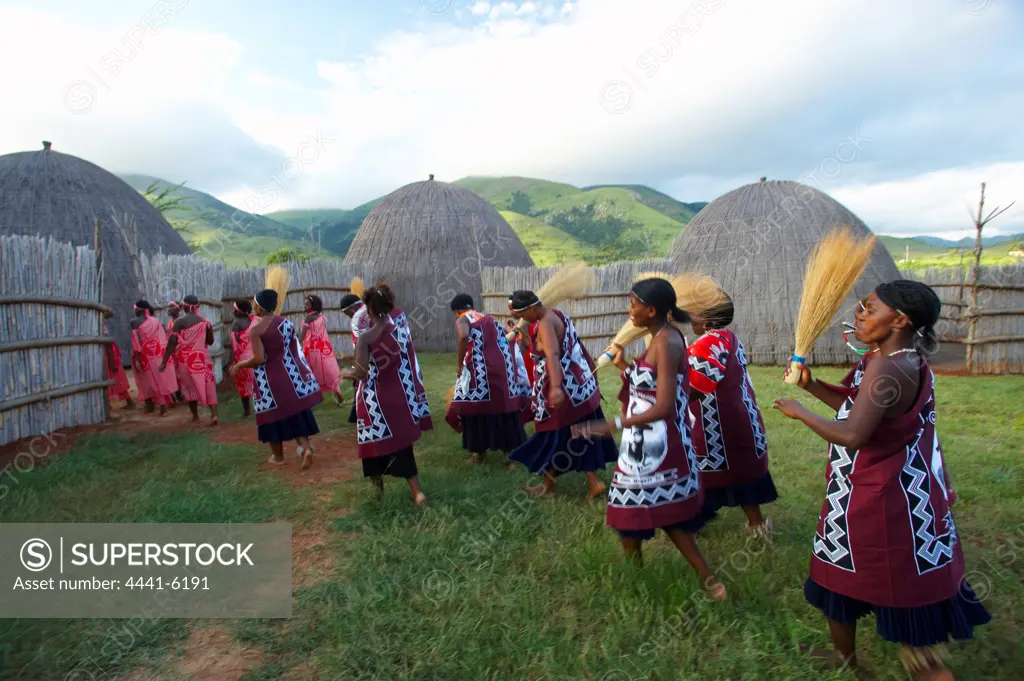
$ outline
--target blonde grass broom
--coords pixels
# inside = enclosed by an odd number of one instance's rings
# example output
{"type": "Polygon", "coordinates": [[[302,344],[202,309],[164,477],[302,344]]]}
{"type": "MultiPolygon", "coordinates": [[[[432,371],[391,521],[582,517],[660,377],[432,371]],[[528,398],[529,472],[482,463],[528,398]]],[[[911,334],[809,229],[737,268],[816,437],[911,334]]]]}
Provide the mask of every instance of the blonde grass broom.
{"type": "MultiPolygon", "coordinates": [[[[572,262],[564,265],[535,293],[542,304],[547,307],[554,307],[566,301],[580,298],[586,290],[593,287],[597,282],[595,273],[590,266],[582,262],[572,262]]],[[[525,319],[519,319],[513,331],[505,336],[511,343],[517,332],[521,332],[528,325],[525,319]]]]}
{"type": "MultiPolygon", "coordinates": [[[[631,321],[627,320],[614,337],[610,344],[622,350],[627,347],[636,340],[648,334],[645,328],[635,326],[631,321]]],[[[638,275],[634,283],[638,282],[645,279],[660,278],[670,280],[670,275],[663,272],[649,272],[638,275]]],[[[608,349],[597,360],[597,369],[600,369],[612,362],[614,356],[608,349]]]]}
{"type": "Polygon", "coordinates": [[[863,272],[876,242],[875,235],[860,240],[847,225],[832,229],[820,242],[808,261],[795,330],[795,350],[791,359],[790,370],[784,381],[791,385],[799,385],[800,367],[806,363],[806,359],[820,335],[830,326],[833,318],[863,272]]]}
{"type": "Polygon", "coordinates": [[[361,299],[365,290],[365,284],[361,278],[357,276],[352,279],[350,285],[350,293],[351,293],[357,296],[361,299]]]}
{"type": "Polygon", "coordinates": [[[286,269],[278,266],[272,266],[267,269],[265,276],[265,288],[274,290],[278,295],[277,304],[273,314],[280,314],[283,307],[288,290],[289,282],[289,274],[286,269]]]}

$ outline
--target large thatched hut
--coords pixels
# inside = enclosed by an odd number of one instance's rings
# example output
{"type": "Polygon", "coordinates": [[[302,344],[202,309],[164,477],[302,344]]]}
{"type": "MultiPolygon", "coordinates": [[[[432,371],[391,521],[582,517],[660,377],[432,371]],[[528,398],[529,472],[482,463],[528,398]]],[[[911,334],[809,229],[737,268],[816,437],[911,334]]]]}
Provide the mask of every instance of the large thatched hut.
{"type": "Polygon", "coordinates": [[[382,199],[363,221],[346,255],[346,263],[372,263],[377,279],[386,279],[395,290],[399,305],[407,312],[417,348],[445,351],[455,350],[455,337],[449,303],[454,294],[464,292],[471,294],[481,308],[481,271],[483,267],[533,266],[532,260],[512,228],[488,202],[464,187],[437,181],[431,175],[428,180],[405,185],[382,199]]]}
{"type": "MultiPolygon", "coordinates": [[[[129,316],[139,292],[126,245],[117,224],[136,226],[138,250],[149,253],[191,254],[190,248],[158,211],[141,195],[118,177],[89,161],[52,150],[50,142],[44,142],[41,150],[0,155],[0,234],[39,235],[78,245],[94,246],[94,218],[101,219],[101,238],[103,253],[103,303],[114,309],[115,315],[107,324],[127,359],[130,346],[129,316]]],[[[61,297],[61,291],[53,291],[55,297],[61,297]]]]}
{"type": "MultiPolygon", "coordinates": [[[[793,352],[794,327],[802,291],[804,273],[810,252],[832,226],[849,225],[858,235],[870,235],[870,230],[855,214],[821,191],[795,181],[771,181],[761,178],[760,182],[739,187],[717,198],[701,210],[671,246],[670,257],[680,271],[700,271],[716,278],[733,298],[737,310],[733,327],[744,343],[748,361],[765,364],[785,364],[793,352]]],[[[842,339],[839,321],[853,318],[853,305],[881,282],[899,278],[899,272],[891,256],[879,240],[865,271],[839,313],[835,327],[818,341],[810,358],[811,363],[848,363],[854,356],[842,339]]]]}

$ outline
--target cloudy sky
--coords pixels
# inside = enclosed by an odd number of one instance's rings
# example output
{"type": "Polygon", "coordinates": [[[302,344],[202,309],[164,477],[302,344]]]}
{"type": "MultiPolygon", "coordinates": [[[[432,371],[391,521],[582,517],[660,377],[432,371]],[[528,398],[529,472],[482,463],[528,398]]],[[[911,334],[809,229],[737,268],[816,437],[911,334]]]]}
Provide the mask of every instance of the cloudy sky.
{"type": "Polygon", "coordinates": [[[442,181],[469,175],[524,175],[577,184],[644,183],[685,201],[707,200],[761,176],[805,181],[834,195],[881,234],[963,236],[982,180],[988,182],[991,204],[1019,203],[991,228],[992,233],[1024,231],[1024,6],[1017,0],[605,0],[488,2],[484,0],[103,0],[0,0],[0,153],[39,148],[40,139],[117,172],[144,172],[201,189],[244,209],[262,213],[294,208],[352,207],[433,173],[442,181]]]}

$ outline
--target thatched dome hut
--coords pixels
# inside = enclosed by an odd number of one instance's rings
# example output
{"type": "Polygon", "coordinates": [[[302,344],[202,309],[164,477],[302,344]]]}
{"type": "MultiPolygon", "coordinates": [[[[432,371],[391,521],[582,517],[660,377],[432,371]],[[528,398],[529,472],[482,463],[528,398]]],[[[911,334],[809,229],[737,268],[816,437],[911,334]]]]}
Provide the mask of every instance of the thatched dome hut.
{"type": "MultiPolygon", "coordinates": [[[[801,296],[806,266],[811,250],[833,226],[848,225],[859,235],[868,235],[872,232],[855,214],[821,191],[794,181],[771,181],[761,178],[760,182],[739,187],[717,198],[701,210],[672,244],[670,257],[680,271],[700,271],[716,278],[733,298],[736,309],[733,327],[743,342],[749,362],[785,365],[793,351],[794,327],[801,296]]],[[[845,364],[855,357],[842,340],[840,321],[853,319],[853,305],[879,283],[901,277],[893,259],[879,239],[866,269],[838,316],[835,327],[818,340],[809,362],[820,364],[845,364]]]]}
{"type": "Polygon", "coordinates": [[[512,228],[488,202],[465,187],[436,181],[431,174],[428,180],[405,185],[382,199],[363,221],[346,255],[346,263],[372,263],[375,277],[387,280],[395,290],[399,305],[407,312],[417,348],[453,351],[456,346],[449,301],[456,292],[470,293],[482,310],[481,268],[509,266],[532,267],[532,260],[512,228]]]}
{"type": "Polygon", "coordinates": [[[192,250],[155,208],[133,188],[111,173],[88,161],[52,150],[50,142],[44,142],[41,150],[0,155],[0,235],[14,234],[47,236],[76,245],[94,246],[94,218],[102,220],[101,238],[103,251],[103,303],[115,310],[115,316],[106,322],[127,359],[130,348],[129,320],[138,290],[128,250],[115,222],[135,222],[139,249],[147,253],[190,254],[192,250]]]}

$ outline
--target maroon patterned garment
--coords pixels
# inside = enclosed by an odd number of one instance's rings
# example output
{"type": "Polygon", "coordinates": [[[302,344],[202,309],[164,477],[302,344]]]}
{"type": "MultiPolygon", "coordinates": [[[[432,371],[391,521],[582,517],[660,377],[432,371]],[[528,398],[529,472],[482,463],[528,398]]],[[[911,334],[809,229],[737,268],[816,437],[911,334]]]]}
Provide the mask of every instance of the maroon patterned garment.
{"type": "Polygon", "coordinates": [[[731,329],[715,329],[707,332],[688,348],[688,360],[690,369],[691,399],[688,405],[701,479],[706,488],[717,488],[754,482],[768,474],[767,441],[762,417],[746,367],[747,363],[743,347],[731,329]]]}
{"type": "Polygon", "coordinates": [[[600,394],[594,371],[596,366],[578,336],[571,318],[556,308],[549,311],[558,316],[563,322],[565,331],[560,350],[560,364],[563,377],[562,389],[567,397],[561,408],[555,411],[548,403],[548,394],[550,382],[546,355],[538,351],[536,327],[531,326],[531,355],[534,365],[534,373],[532,406],[536,432],[554,431],[569,427],[596,411],[600,405],[600,394]]]}
{"type": "Polygon", "coordinates": [[[385,456],[408,448],[420,438],[421,430],[414,416],[413,405],[408,396],[415,368],[407,353],[403,352],[400,329],[389,319],[386,328],[369,344],[368,375],[357,385],[356,400],[358,455],[360,459],[385,456]]]}
{"type": "MultiPolygon", "coordinates": [[[[321,403],[323,398],[316,380],[300,349],[294,323],[276,314],[270,324],[260,337],[264,348],[265,363],[254,368],[255,391],[253,402],[258,425],[266,425],[297,414],[321,403]]],[[[247,332],[251,340],[257,324],[253,324],[247,332]]]]}
{"type": "MultiPolygon", "coordinates": [[[[964,560],[945,485],[944,465],[935,430],[936,419],[932,372],[926,361],[921,362],[919,396],[911,409],[899,418],[883,420],[864,446],[855,451],[830,443],[826,472],[827,490],[813,544],[810,572],[811,579],[831,591],[875,605],[900,608],[920,607],[954,597],[964,576],[964,560]]],[[[849,379],[848,395],[835,416],[836,421],[846,420],[860,392],[860,364],[849,379]]]]}
{"type": "Polygon", "coordinates": [[[525,376],[525,367],[520,371],[521,362],[517,362],[518,350],[517,345],[508,342],[500,323],[492,317],[471,310],[465,316],[469,322],[469,343],[459,380],[456,384],[452,402],[446,414],[446,420],[456,432],[461,432],[461,420],[462,416],[495,415],[519,412],[529,404],[530,385],[525,376]]]}

